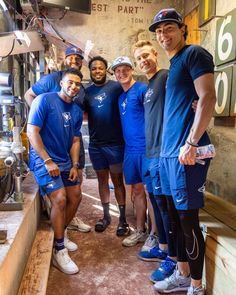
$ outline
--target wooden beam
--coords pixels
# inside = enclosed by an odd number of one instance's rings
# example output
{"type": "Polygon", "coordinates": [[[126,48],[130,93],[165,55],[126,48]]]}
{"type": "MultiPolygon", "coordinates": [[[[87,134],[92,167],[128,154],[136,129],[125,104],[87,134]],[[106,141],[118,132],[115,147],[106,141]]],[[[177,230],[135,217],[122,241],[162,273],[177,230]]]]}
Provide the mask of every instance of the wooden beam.
{"type": "Polygon", "coordinates": [[[26,266],[21,284],[17,295],[41,295],[46,294],[47,284],[50,266],[52,251],[54,234],[52,229],[50,225],[46,223],[41,223],[40,227],[37,231],[36,235],[29,258],[26,266]]]}

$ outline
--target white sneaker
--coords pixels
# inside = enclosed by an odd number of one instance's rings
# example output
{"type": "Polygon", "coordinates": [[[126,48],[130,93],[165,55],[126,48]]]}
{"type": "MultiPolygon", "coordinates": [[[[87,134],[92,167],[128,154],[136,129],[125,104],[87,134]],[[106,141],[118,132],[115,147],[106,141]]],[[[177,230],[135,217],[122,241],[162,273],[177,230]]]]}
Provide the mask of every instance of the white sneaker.
{"type": "Polygon", "coordinates": [[[147,236],[146,230],[145,232],[144,232],[140,230],[135,230],[132,234],[123,240],[122,243],[123,246],[127,246],[128,247],[133,246],[140,242],[144,242],[146,240],[147,236]]]}
{"type": "Polygon", "coordinates": [[[154,286],[154,289],[159,292],[162,293],[170,293],[175,292],[186,291],[189,289],[191,281],[191,279],[190,275],[187,277],[182,276],[177,268],[176,268],[173,274],[169,277],[164,280],[160,281],[157,281],[154,286]]]}
{"type": "Polygon", "coordinates": [[[149,235],[146,240],[144,244],[141,249],[142,253],[144,251],[151,251],[149,250],[156,246],[158,245],[158,237],[154,234],[149,234],[149,235]]]}
{"type": "Polygon", "coordinates": [[[64,237],[64,245],[66,249],[67,247],[67,250],[72,252],[77,250],[78,248],[77,244],[76,244],[69,239],[68,237],[67,230],[65,230],[64,237]]]}
{"type": "Polygon", "coordinates": [[[196,287],[190,286],[188,290],[187,295],[205,295],[205,291],[204,287],[200,286],[201,287],[196,287]]]}
{"type": "Polygon", "coordinates": [[[67,227],[68,229],[72,230],[76,230],[82,232],[90,232],[91,230],[91,226],[90,226],[86,224],[80,219],[78,217],[74,217],[70,223],[67,227]]]}
{"type": "Polygon", "coordinates": [[[53,265],[63,272],[63,273],[70,274],[74,274],[79,272],[79,268],[78,267],[72,260],[68,254],[68,251],[65,247],[63,250],[57,251],[54,248],[53,253],[53,257],[52,261],[53,265]]]}

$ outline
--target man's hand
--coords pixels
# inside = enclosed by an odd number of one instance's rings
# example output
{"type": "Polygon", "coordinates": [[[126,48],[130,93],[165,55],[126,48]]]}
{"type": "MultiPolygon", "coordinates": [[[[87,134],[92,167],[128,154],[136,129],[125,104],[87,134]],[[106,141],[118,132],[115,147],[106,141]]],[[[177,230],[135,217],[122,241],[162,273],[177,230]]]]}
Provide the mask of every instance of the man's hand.
{"type": "Polygon", "coordinates": [[[48,160],[46,164],[45,162],[45,166],[50,176],[55,177],[59,176],[60,174],[60,170],[56,163],[54,163],[51,159],[49,162],[48,160]]]}
{"type": "Polygon", "coordinates": [[[77,167],[72,167],[70,170],[69,176],[68,179],[69,181],[74,182],[79,178],[79,174],[78,169],[77,167]]]}
{"type": "Polygon", "coordinates": [[[195,165],[196,161],[196,151],[197,147],[191,146],[189,144],[185,143],[185,145],[180,148],[179,159],[180,163],[184,165],[195,165]]]}

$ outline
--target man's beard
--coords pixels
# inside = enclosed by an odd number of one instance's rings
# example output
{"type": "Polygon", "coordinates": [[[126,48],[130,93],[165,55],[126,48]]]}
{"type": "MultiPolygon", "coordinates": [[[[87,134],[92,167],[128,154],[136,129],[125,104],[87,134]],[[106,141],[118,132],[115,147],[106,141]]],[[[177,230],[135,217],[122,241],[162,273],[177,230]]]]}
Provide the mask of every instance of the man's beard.
{"type": "Polygon", "coordinates": [[[105,84],[106,80],[106,76],[104,76],[101,80],[97,80],[91,76],[90,76],[93,83],[99,85],[101,85],[105,84]]]}
{"type": "Polygon", "coordinates": [[[66,64],[64,66],[65,71],[66,70],[67,70],[71,68],[72,68],[76,69],[80,71],[82,67],[82,65],[80,66],[81,65],[76,65],[75,67],[75,63],[73,67],[72,65],[72,67],[66,64]]]}

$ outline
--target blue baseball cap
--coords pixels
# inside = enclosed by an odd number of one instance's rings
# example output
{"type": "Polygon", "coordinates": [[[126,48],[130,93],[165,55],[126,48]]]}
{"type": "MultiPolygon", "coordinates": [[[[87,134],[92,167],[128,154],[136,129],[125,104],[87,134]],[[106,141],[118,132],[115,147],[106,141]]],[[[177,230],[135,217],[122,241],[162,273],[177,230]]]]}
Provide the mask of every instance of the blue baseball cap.
{"type": "Polygon", "coordinates": [[[65,51],[65,57],[69,56],[70,55],[76,55],[80,56],[81,59],[85,58],[83,57],[83,53],[81,49],[76,47],[68,47],[65,51]]]}
{"type": "Polygon", "coordinates": [[[180,24],[183,22],[182,19],[181,15],[173,8],[166,8],[168,9],[163,9],[158,12],[155,16],[152,24],[150,25],[149,30],[149,31],[154,32],[159,24],[163,22],[174,22],[178,24],[180,24]]]}
{"type": "Polygon", "coordinates": [[[120,66],[121,65],[126,65],[131,67],[132,69],[133,67],[132,63],[129,58],[130,57],[124,56],[120,56],[118,57],[114,60],[114,61],[112,65],[112,70],[114,71],[116,67],[120,66]]]}

